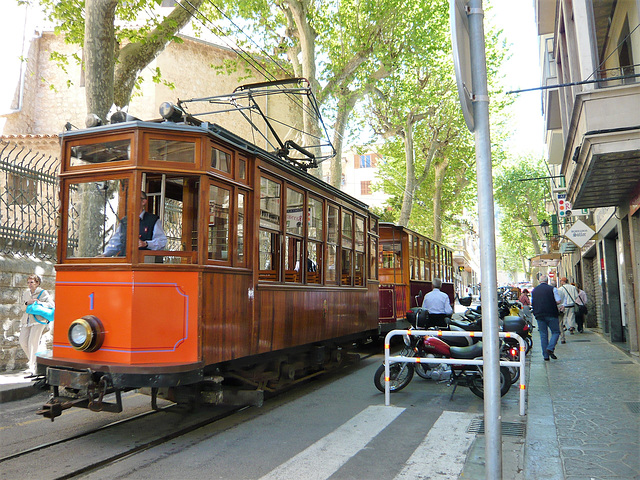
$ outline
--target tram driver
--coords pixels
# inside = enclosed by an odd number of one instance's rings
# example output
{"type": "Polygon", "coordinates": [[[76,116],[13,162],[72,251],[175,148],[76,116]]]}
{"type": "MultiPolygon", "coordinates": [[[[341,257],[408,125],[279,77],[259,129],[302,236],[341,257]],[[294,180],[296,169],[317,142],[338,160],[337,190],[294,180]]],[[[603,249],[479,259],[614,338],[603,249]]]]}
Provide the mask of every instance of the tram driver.
{"type": "MultiPolygon", "coordinates": [[[[162,223],[157,215],[147,212],[148,198],[146,192],[141,192],[141,210],[140,215],[138,247],[141,250],[162,250],[166,246],[167,238],[162,227],[162,223]]],[[[109,241],[102,255],[106,257],[119,256],[124,256],[126,252],[127,216],[122,218],[116,231],[109,241]]]]}

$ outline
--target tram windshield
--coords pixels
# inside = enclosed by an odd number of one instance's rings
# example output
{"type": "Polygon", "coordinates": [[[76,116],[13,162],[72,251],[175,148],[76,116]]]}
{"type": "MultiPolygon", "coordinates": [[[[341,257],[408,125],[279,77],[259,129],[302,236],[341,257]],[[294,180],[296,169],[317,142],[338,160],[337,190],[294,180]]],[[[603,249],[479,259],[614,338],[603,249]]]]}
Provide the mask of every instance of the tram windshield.
{"type": "Polygon", "coordinates": [[[66,259],[104,257],[121,258],[126,257],[129,249],[127,244],[134,238],[133,245],[138,252],[138,261],[145,263],[196,263],[197,242],[198,194],[198,177],[171,176],[160,174],[143,174],[144,191],[134,198],[128,198],[133,194],[128,177],[97,181],[89,181],[68,184],[66,259]],[[135,205],[135,212],[127,212],[131,205],[135,205]],[[129,222],[127,218],[136,218],[140,221],[129,222]]]}
{"type": "Polygon", "coordinates": [[[114,255],[125,256],[126,228],[126,208],[129,192],[129,179],[122,178],[96,182],[96,181],[74,183],[68,184],[67,239],[67,258],[94,257],[102,255],[110,239],[119,231],[122,241],[114,255]]]}

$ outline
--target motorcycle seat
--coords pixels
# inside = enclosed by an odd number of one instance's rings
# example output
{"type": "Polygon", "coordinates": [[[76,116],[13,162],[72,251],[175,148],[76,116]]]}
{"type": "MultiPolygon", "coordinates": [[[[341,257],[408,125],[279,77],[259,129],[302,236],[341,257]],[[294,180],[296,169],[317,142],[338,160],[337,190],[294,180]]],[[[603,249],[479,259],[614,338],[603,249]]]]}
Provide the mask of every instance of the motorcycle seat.
{"type": "Polygon", "coordinates": [[[467,331],[477,331],[481,330],[481,324],[475,321],[467,319],[451,319],[449,322],[451,326],[455,326],[467,331]]]}
{"type": "Polygon", "coordinates": [[[482,341],[477,343],[466,347],[459,347],[451,346],[450,348],[451,358],[466,359],[473,359],[482,356],[482,341]]]}

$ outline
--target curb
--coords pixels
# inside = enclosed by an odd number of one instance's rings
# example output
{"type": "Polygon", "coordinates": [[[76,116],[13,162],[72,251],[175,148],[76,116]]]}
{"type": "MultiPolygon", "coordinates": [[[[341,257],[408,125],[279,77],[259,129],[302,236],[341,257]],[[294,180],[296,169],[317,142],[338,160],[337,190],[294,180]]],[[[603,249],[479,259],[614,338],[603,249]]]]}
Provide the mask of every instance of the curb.
{"type": "Polygon", "coordinates": [[[23,399],[31,397],[43,392],[43,391],[37,388],[33,382],[28,383],[4,385],[0,386],[0,403],[4,403],[23,399]]]}

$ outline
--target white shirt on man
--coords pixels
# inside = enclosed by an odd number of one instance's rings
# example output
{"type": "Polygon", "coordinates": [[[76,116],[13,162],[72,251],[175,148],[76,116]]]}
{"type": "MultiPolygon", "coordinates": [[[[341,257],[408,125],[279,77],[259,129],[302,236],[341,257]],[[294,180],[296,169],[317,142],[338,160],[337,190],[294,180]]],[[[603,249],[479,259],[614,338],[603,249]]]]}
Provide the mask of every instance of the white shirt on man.
{"type": "Polygon", "coordinates": [[[451,306],[449,296],[437,288],[435,288],[425,296],[423,302],[422,307],[432,314],[445,314],[449,315],[453,313],[453,310],[451,306]]]}

